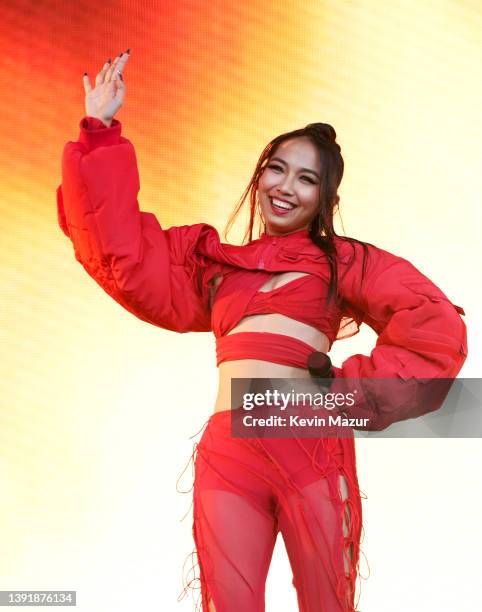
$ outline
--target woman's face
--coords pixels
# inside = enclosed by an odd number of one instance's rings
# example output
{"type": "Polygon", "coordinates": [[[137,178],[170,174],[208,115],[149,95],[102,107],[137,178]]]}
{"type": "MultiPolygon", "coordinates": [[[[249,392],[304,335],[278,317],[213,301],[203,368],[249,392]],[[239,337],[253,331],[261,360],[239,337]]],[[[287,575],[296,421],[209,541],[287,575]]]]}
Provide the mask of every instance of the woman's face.
{"type": "Polygon", "coordinates": [[[271,156],[268,163],[260,175],[258,183],[258,194],[262,216],[266,227],[266,234],[277,236],[308,228],[312,220],[318,211],[320,194],[320,156],[318,150],[308,137],[298,137],[281,142],[271,156]]]}

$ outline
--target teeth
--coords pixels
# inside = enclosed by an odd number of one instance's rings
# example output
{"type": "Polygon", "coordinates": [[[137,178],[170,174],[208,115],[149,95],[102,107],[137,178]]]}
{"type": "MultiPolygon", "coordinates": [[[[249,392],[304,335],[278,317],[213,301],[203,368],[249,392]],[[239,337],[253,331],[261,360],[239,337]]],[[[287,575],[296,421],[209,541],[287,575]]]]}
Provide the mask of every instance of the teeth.
{"type": "Polygon", "coordinates": [[[279,207],[286,209],[290,209],[289,210],[294,208],[294,206],[286,202],[278,200],[273,198],[272,201],[272,203],[279,207]]]}

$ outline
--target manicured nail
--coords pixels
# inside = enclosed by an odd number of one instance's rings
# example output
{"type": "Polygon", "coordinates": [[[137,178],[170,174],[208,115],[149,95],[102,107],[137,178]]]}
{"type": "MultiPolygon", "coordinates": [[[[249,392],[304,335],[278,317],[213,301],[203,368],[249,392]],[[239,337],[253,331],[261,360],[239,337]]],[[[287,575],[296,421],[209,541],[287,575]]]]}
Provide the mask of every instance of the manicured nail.
{"type": "Polygon", "coordinates": [[[131,48],[127,49],[126,53],[129,54],[130,54],[130,49],[131,48]]]}
{"type": "Polygon", "coordinates": [[[110,57],[107,62],[107,63],[111,64],[112,60],[110,57]]]}

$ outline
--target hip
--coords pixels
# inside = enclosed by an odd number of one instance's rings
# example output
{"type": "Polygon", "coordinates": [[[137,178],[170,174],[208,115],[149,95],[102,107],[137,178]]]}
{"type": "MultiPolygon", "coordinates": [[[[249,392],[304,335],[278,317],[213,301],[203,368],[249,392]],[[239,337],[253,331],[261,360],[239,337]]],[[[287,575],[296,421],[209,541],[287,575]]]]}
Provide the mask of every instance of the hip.
{"type": "Polygon", "coordinates": [[[220,461],[234,466],[239,465],[254,471],[272,471],[284,475],[284,479],[290,481],[296,480],[300,484],[305,485],[324,476],[343,470],[354,485],[358,486],[356,468],[355,440],[352,434],[341,437],[288,437],[280,438],[263,436],[249,438],[236,436],[234,421],[242,411],[238,410],[222,410],[212,414],[197,446],[197,453],[203,464],[217,465],[220,461]]]}

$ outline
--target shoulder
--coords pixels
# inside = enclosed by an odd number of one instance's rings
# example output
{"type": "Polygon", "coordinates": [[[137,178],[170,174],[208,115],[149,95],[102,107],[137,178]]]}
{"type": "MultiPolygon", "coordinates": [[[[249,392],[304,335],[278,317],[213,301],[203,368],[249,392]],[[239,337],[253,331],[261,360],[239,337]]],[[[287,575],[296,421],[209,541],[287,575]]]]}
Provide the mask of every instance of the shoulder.
{"type": "Polygon", "coordinates": [[[335,236],[334,243],[336,247],[338,260],[341,265],[362,265],[366,261],[365,265],[375,265],[379,263],[390,262],[405,262],[411,264],[406,259],[379,246],[372,243],[351,237],[339,236],[335,236]]]}
{"type": "Polygon", "coordinates": [[[336,237],[338,275],[341,293],[356,294],[361,292],[369,299],[369,293],[373,292],[372,298],[376,294],[381,300],[381,294],[402,293],[415,283],[430,283],[429,279],[407,259],[369,242],[343,237],[336,237]]]}

